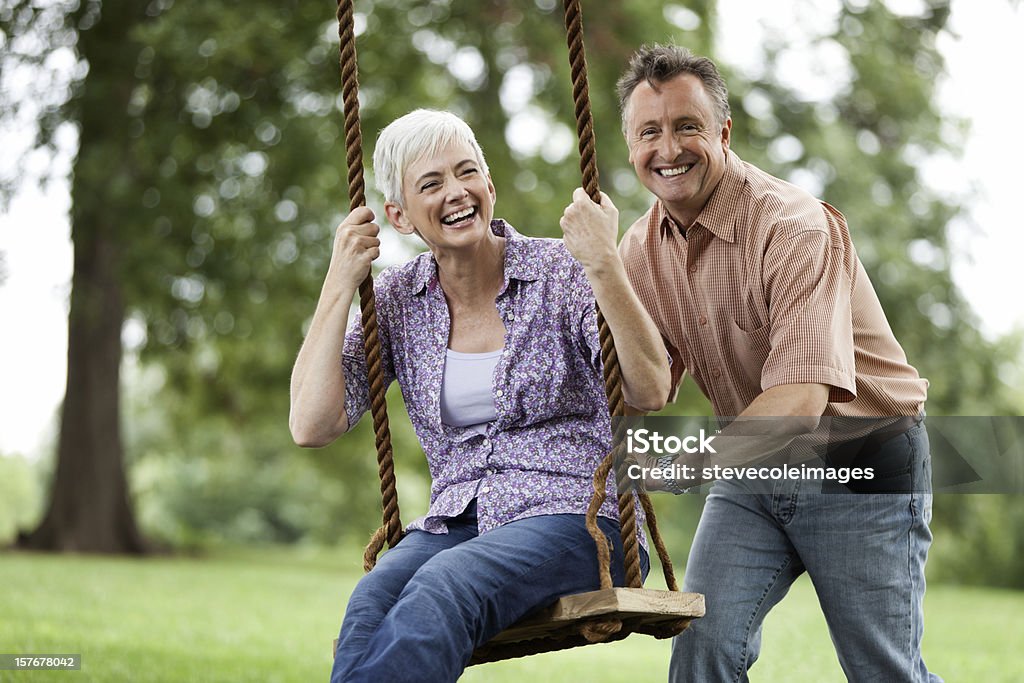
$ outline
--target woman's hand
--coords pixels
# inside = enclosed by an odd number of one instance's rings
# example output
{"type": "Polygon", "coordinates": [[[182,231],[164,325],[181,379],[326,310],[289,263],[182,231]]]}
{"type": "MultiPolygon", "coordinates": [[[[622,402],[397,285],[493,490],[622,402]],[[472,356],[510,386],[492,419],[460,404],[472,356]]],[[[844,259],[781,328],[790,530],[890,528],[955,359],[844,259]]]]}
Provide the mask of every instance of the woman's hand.
{"type": "Polygon", "coordinates": [[[560,222],[566,247],[582,266],[598,304],[614,336],[623,379],[623,393],[627,404],[641,411],[655,411],[663,408],[671,387],[671,375],[666,351],[659,332],[630,285],[616,246],[618,230],[618,211],[606,194],[600,193],[600,204],[594,202],[581,187],[573,192],[573,201],[566,209],[560,222]]]}
{"type": "Polygon", "coordinates": [[[343,284],[356,290],[370,272],[371,264],[380,254],[379,226],[373,222],[374,216],[372,210],[365,206],[354,209],[336,229],[328,279],[340,278],[343,284]]]}
{"type": "Polygon", "coordinates": [[[602,192],[600,204],[595,203],[582,188],[577,188],[573,194],[573,202],[566,208],[560,221],[564,236],[564,242],[568,250],[581,264],[589,274],[595,271],[601,271],[619,260],[616,247],[618,232],[618,211],[608,196],[602,192]]]}

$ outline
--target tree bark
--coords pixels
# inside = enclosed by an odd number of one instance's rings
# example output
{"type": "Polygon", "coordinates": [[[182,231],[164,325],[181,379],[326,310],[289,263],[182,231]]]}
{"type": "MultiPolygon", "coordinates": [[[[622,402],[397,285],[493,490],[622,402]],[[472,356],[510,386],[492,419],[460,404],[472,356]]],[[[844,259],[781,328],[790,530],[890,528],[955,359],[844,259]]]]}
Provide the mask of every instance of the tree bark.
{"type": "Polygon", "coordinates": [[[117,276],[118,247],[108,234],[82,230],[75,233],[75,260],[69,321],[67,389],[63,406],[56,469],[47,513],[37,529],[19,538],[19,547],[41,550],[108,553],[140,553],[147,549],[135,525],[123,462],[123,450],[120,429],[120,396],[119,373],[122,354],[121,331],[124,318],[124,306],[117,276]]]}
{"type": "MultiPolygon", "coordinates": [[[[79,123],[79,150],[73,170],[71,219],[74,260],[68,334],[68,370],[56,464],[47,513],[36,530],[19,536],[18,547],[39,550],[110,553],[140,553],[147,549],[134,520],[125,469],[120,424],[120,367],[122,356],[121,334],[126,308],[123,293],[122,257],[131,243],[130,225],[139,220],[137,186],[132,182],[138,171],[128,105],[136,84],[135,65],[139,47],[130,34],[145,18],[145,4],[126,0],[104,0],[101,17],[85,29],[79,28],[78,53],[89,62],[89,72],[65,109],[69,119],[79,123]]],[[[89,8],[80,6],[70,17],[71,25],[79,27],[89,8]]]]}

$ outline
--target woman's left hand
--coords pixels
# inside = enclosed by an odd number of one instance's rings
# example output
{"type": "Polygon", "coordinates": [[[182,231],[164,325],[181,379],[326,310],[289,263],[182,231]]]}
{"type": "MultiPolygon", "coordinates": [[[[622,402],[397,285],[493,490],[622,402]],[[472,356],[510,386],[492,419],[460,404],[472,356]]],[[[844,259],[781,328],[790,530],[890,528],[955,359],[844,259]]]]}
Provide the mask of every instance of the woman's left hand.
{"type": "Polygon", "coordinates": [[[583,188],[577,188],[573,194],[573,202],[566,208],[560,221],[566,247],[588,272],[606,267],[618,259],[616,248],[618,232],[618,211],[608,196],[602,192],[600,204],[595,203],[583,188]]]}

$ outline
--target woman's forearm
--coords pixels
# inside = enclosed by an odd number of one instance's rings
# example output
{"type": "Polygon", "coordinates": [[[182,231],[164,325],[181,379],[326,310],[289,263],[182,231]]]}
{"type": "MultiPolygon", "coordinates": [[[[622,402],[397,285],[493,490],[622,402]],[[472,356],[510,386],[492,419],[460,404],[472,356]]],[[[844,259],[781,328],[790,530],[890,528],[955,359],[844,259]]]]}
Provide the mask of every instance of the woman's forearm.
{"type": "Polygon", "coordinates": [[[623,392],[626,403],[644,412],[659,410],[665,405],[671,386],[671,375],[667,354],[659,332],[630,285],[616,247],[618,212],[608,196],[601,192],[600,203],[595,203],[581,187],[573,192],[573,201],[566,209],[560,222],[566,247],[581,264],[614,338],[623,380],[623,392]]]}
{"type": "Polygon", "coordinates": [[[349,426],[345,408],[345,384],[342,363],[342,353],[351,302],[359,285],[369,274],[372,261],[379,256],[379,227],[373,221],[373,212],[365,206],[354,209],[336,229],[331,260],[311,324],[296,361],[291,379],[289,427],[294,440],[299,446],[316,447],[327,445],[347,430],[349,426]]]}
{"type": "Polygon", "coordinates": [[[642,411],[655,411],[663,408],[670,391],[671,376],[667,353],[658,330],[629,284],[623,265],[615,252],[606,263],[586,269],[587,275],[602,313],[613,335],[623,380],[623,395],[628,404],[642,411]]]}
{"type": "Polygon", "coordinates": [[[291,378],[289,427],[294,441],[302,447],[320,447],[329,444],[349,428],[345,407],[345,383],[341,359],[350,306],[355,292],[353,288],[329,274],[324,284],[310,327],[299,352],[291,378]]]}

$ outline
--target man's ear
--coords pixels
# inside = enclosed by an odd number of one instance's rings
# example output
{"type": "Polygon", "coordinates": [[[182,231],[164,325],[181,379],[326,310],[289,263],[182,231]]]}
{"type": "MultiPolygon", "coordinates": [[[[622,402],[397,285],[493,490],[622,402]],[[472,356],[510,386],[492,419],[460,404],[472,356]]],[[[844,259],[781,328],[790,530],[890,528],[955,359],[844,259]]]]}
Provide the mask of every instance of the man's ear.
{"type": "Polygon", "coordinates": [[[724,149],[728,150],[730,145],[732,121],[731,117],[727,119],[723,125],[721,134],[722,144],[724,149]]]}
{"type": "Polygon", "coordinates": [[[407,218],[405,210],[397,204],[390,202],[386,202],[384,206],[385,213],[389,221],[395,228],[399,232],[407,235],[414,234],[415,228],[407,218]]]}

